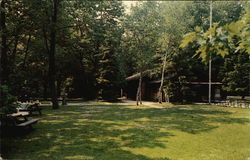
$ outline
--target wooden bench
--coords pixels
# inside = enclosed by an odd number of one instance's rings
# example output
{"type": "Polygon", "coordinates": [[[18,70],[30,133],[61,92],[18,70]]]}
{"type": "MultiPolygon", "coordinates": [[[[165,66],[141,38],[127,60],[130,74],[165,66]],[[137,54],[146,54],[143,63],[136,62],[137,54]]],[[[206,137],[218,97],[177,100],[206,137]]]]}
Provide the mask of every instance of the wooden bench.
{"type": "Polygon", "coordinates": [[[24,127],[28,126],[32,128],[32,126],[31,125],[38,122],[39,119],[33,119],[29,120],[19,124],[16,124],[17,127],[24,127]]]}
{"type": "Polygon", "coordinates": [[[24,116],[20,114],[20,115],[17,113],[13,113],[15,114],[5,115],[1,115],[1,128],[2,126],[9,127],[19,127],[17,128],[24,127],[22,128],[27,127],[32,128],[32,124],[33,124],[37,123],[39,119],[32,119],[28,120],[27,116],[24,116]]]}

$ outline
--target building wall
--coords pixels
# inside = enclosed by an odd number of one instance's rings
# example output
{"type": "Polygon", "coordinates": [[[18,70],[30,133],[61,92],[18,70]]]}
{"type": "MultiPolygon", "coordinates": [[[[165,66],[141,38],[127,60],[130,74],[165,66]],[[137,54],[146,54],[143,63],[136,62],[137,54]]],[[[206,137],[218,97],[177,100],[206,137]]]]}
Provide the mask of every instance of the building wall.
{"type": "MultiPolygon", "coordinates": [[[[208,100],[208,85],[206,84],[186,84],[186,86],[190,88],[190,92],[186,93],[185,97],[188,101],[193,102],[207,102],[208,100]]],[[[142,84],[142,100],[158,101],[157,100],[157,96],[160,83],[148,83],[150,82],[149,79],[143,79],[142,84]]],[[[140,80],[130,80],[132,81],[128,81],[127,85],[124,90],[124,91],[126,94],[128,99],[136,100],[136,94],[138,86],[138,81],[140,80]]],[[[217,94],[219,89],[221,93],[221,85],[212,85],[212,100],[215,100],[215,90],[217,90],[217,94]]],[[[220,100],[220,98],[216,96],[216,100],[220,100]]]]}

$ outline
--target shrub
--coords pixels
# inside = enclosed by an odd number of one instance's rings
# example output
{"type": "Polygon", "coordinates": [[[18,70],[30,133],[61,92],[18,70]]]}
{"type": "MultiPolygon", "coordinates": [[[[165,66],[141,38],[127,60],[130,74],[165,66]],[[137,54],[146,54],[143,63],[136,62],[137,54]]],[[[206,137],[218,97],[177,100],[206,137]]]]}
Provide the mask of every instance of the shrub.
{"type": "Polygon", "coordinates": [[[13,103],[16,101],[16,97],[12,95],[11,94],[9,90],[8,86],[4,85],[0,85],[0,113],[4,114],[8,114],[16,112],[16,109],[17,105],[13,103]]]}

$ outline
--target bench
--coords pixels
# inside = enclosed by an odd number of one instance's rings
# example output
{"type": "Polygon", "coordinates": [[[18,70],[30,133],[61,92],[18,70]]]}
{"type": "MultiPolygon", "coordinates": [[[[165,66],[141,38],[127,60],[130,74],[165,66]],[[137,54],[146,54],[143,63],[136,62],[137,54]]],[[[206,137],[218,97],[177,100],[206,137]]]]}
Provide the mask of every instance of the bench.
{"type": "Polygon", "coordinates": [[[32,119],[27,121],[26,121],[22,123],[15,125],[18,127],[27,127],[25,126],[33,127],[31,125],[38,122],[39,119],[32,119]]]}
{"type": "Polygon", "coordinates": [[[1,115],[1,119],[0,117],[1,123],[1,127],[19,127],[17,128],[24,127],[22,128],[27,127],[33,128],[32,127],[31,125],[37,123],[39,119],[34,119],[28,120],[26,116],[19,115],[18,117],[18,115],[14,113],[15,114],[7,115],[1,115]],[[22,120],[19,119],[21,118],[22,120]]]}

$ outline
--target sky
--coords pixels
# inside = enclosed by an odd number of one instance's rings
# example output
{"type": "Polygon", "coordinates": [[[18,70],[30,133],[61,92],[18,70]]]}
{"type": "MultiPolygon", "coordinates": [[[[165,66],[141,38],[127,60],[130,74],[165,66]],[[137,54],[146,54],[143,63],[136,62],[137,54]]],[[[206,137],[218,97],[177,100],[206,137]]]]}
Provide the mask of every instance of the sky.
{"type": "Polygon", "coordinates": [[[128,13],[129,13],[131,5],[135,5],[137,1],[122,1],[125,6],[125,12],[128,13]]]}

